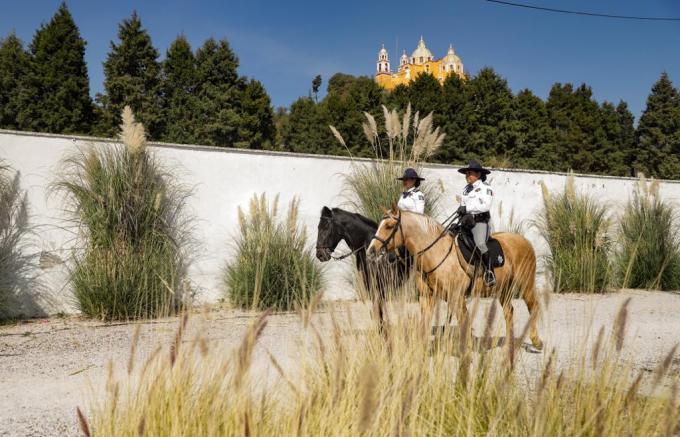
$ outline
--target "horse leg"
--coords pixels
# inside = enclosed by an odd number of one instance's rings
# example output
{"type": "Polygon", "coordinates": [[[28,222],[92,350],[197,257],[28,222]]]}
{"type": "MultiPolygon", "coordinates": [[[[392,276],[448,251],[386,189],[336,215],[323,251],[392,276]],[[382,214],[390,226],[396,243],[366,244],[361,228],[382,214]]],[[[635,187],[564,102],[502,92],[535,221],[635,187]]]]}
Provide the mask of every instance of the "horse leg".
{"type": "Polygon", "coordinates": [[[502,297],[500,300],[503,309],[506,326],[506,335],[505,339],[509,347],[514,347],[514,331],[513,319],[514,309],[512,304],[512,300],[511,295],[506,297],[502,297]]]}
{"type": "Polygon", "coordinates": [[[528,308],[530,318],[529,321],[530,324],[529,329],[530,339],[534,348],[540,351],[543,349],[543,343],[539,337],[537,327],[539,312],[539,306],[535,290],[532,288],[525,291],[522,296],[528,308]]]}
{"type": "MultiPolygon", "coordinates": [[[[535,286],[535,268],[522,268],[524,265],[520,265],[519,273],[524,273],[524,278],[520,277],[518,282],[521,284],[521,296],[527,306],[529,314],[529,333],[531,342],[534,348],[538,351],[542,350],[543,346],[543,343],[539,337],[537,328],[539,312],[539,304],[535,286]]],[[[533,264],[529,263],[529,267],[533,264]]]]}
{"type": "Polygon", "coordinates": [[[464,290],[461,290],[456,293],[449,293],[451,294],[449,302],[449,306],[453,306],[458,324],[460,340],[460,347],[462,351],[473,345],[472,338],[472,332],[471,321],[469,317],[464,290]]]}
{"type": "Polygon", "coordinates": [[[416,275],[416,285],[419,291],[419,299],[421,311],[421,319],[427,333],[431,330],[435,298],[433,292],[429,288],[429,286],[422,277],[416,275]]]}

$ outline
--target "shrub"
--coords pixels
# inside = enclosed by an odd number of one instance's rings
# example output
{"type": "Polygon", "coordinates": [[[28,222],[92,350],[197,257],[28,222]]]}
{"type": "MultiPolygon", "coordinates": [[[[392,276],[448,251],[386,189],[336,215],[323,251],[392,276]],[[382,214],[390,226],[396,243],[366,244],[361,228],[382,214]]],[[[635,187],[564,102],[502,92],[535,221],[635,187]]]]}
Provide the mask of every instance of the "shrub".
{"type": "Polygon", "coordinates": [[[248,216],[239,206],[239,222],[240,234],[236,242],[236,257],[226,267],[224,281],[231,303],[242,308],[287,310],[307,304],[322,286],[322,274],[320,266],[314,261],[312,252],[307,246],[306,232],[298,223],[298,200],[294,199],[290,204],[285,222],[278,221],[278,194],[270,206],[265,194],[251,198],[248,216]]]}
{"type": "MultiPolygon", "coordinates": [[[[385,124],[384,134],[379,133],[376,121],[372,115],[365,112],[366,121],[363,125],[364,133],[373,146],[374,158],[370,164],[353,160],[351,173],[346,176],[345,183],[350,203],[357,212],[376,221],[380,221],[384,213],[383,209],[398,201],[402,192],[402,186],[395,180],[403,174],[404,168],[413,167],[420,173],[423,161],[429,158],[440,148],[445,135],[439,133],[439,128],[432,128],[432,113],[421,119],[418,112],[412,117],[410,103],[402,118],[395,110],[390,111],[383,105],[385,124]]],[[[426,198],[425,214],[434,215],[443,189],[426,180],[420,187],[426,198]]],[[[331,125],[331,130],[339,142],[346,147],[346,143],[339,132],[331,125]]]]}
{"type": "Polygon", "coordinates": [[[22,251],[26,236],[29,232],[26,194],[21,190],[20,185],[19,173],[12,175],[9,167],[0,163],[0,319],[4,319],[14,313],[18,304],[16,300],[21,290],[21,283],[27,279],[28,270],[30,266],[28,257],[22,251]]]}
{"type": "Polygon", "coordinates": [[[619,240],[620,248],[617,258],[617,265],[622,287],[670,290],[680,290],[680,240],[676,223],[676,217],[672,207],[660,198],[658,190],[658,182],[646,182],[642,176],[626,206],[619,227],[619,240]]]}
{"type": "Polygon", "coordinates": [[[84,314],[106,320],[156,317],[172,313],[179,309],[186,297],[185,278],[188,255],[188,222],[182,212],[187,192],[175,184],[146,146],[144,127],[135,121],[131,110],[127,106],[124,111],[121,138],[124,146],[91,147],[64,161],[65,176],[56,186],[63,190],[74,206],[73,212],[86,246],[75,254],[74,266],[70,273],[76,299],[80,309],[84,314]]]}
{"type": "Polygon", "coordinates": [[[574,178],[570,175],[562,192],[551,194],[542,182],[544,208],[536,224],[541,234],[547,241],[550,251],[546,261],[547,270],[555,292],[570,292],[599,293],[605,291],[610,282],[611,268],[609,261],[612,246],[609,231],[611,223],[606,211],[606,206],[595,201],[589,196],[575,193],[574,178]]]}

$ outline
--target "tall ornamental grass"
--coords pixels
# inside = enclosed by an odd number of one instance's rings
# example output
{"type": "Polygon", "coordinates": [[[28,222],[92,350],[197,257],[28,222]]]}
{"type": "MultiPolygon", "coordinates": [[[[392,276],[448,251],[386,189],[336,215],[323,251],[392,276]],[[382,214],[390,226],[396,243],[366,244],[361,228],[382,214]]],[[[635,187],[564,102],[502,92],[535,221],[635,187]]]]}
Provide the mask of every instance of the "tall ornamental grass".
{"type": "Polygon", "coordinates": [[[597,202],[590,196],[576,192],[573,174],[567,178],[565,188],[560,192],[550,193],[546,186],[542,183],[544,209],[540,214],[536,224],[541,234],[548,244],[550,252],[546,259],[546,266],[554,292],[602,293],[606,291],[611,279],[612,267],[609,260],[612,253],[612,244],[610,235],[611,221],[607,213],[607,206],[597,202]]]}
{"type": "Polygon", "coordinates": [[[103,401],[93,404],[87,415],[78,408],[80,427],[87,436],[167,436],[171,435],[232,436],[448,436],[639,436],[676,435],[680,430],[680,410],[677,404],[679,377],[670,370],[674,350],[651,372],[633,373],[620,354],[625,332],[625,306],[611,332],[612,342],[604,330],[592,350],[568,366],[560,365],[555,351],[546,356],[542,365],[525,367],[514,341],[496,348],[490,335],[496,311],[490,310],[479,348],[455,336],[441,336],[433,343],[428,330],[401,305],[394,314],[401,314],[385,333],[375,326],[354,326],[350,315],[310,316],[311,310],[304,312],[300,335],[308,344],[287,369],[259,343],[269,316],[265,313],[250,325],[239,346],[227,354],[219,343],[201,338],[187,338],[183,321],[169,351],[157,349],[145,362],[137,363],[132,344],[127,376],[120,380],[110,378],[103,401]],[[274,380],[262,377],[267,374],[279,376],[274,380]]]}
{"type": "Polygon", "coordinates": [[[227,265],[224,275],[224,282],[231,303],[238,307],[248,309],[264,309],[287,310],[305,306],[320,289],[322,285],[322,268],[315,262],[312,251],[307,245],[307,237],[304,229],[298,222],[299,200],[295,199],[290,202],[285,220],[280,220],[278,207],[279,199],[278,194],[270,205],[264,193],[259,196],[252,197],[247,215],[239,206],[239,235],[236,241],[236,257],[227,265]]]}
{"type": "Polygon", "coordinates": [[[619,240],[620,250],[617,257],[618,272],[623,287],[668,290],[680,290],[680,238],[678,234],[677,217],[672,206],[660,198],[658,181],[648,182],[641,176],[631,197],[625,207],[619,226],[619,240]]]}
{"type": "Polygon", "coordinates": [[[22,283],[27,280],[28,272],[30,265],[28,257],[22,251],[25,245],[25,238],[29,232],[26,193],[21,189],[19,173],[13,173],[10,167],[0,162],[0,321],[16,313],[19,305],[17,299],[22,289],[22,283]]]}
{"type": "Polygon", "coordinates": [[[122,115],[121,135],[122,147],[108,145],[86,148],[64,162],[65,176],[57,185],[67,196],[73,205],[74,219],[78,222],[83,247],[76,253],[70,277],[78,307],[85,315],[106,320],[158,317],[176,312],[187,299],[186,269],[189,252],[189,223],[183,212],[187,191],[178,186],[152,153],[147,148],[144,127],[136,122],[130,108],[126,106],[122,115]]]}
{"type": "MultiPolygon", "coordinates": [[[[384,214],[383,209],[398,201],[403,190],[401,182],[396,179],[402,175],[405,168],[413,167],[421,174],[422,164],[441,147],[445,134],[440,133],[440,127],[434,128],[432,112],[422,119],[417,111],[413,117],[410,103],[402,117],[395,109],[391,111],[383,106],[384,120],[384,132],[379,130],[375,119],[369,112],[364,112],[367,121],[363,124],[364,134],[371,143],[374,153],[374,157],[371,163],[353,161],[351,171],[345,178],[345,186],[349,200],[355,211],[375,221],[379,222],[384,214]]],[[[426,198],[425,214],[434,215],[443,190],[431,180],[425,180],[420,188],[426,198]]],[[[329,126],[338,141],[345,147],[347,146],[342,136],[335,127],[329,126]]]]}

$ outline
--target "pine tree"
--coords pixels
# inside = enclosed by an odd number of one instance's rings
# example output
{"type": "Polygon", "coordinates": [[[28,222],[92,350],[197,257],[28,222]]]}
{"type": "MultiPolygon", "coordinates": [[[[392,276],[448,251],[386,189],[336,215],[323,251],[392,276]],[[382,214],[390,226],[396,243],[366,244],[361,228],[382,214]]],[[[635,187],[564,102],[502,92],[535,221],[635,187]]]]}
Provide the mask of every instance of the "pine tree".
{"type": "Polygon", "coordinates": [[[241,100],[240,113],[241,119],[238,132],[238,140],[235,145],[235,147],[254,149],[271,149],[275,138],[275,130],[273,113],[270,99],[263,85],[258,81],[254,80],[250,80],[245,87],[241,100]]]}
{"type": "Polygon", "coordinates": [[[29,71],[25,77],[21,91],[21,104],[17,118],[22,129],[44,132],[61,133],[90,133],[93,120],[93,106],[89,91],[89,81],[86,62],[84,58],[86,42],[81,38],[79,31],[65,3],[62,3],[48,24],[41,26],[36,32],[30,47],[31,61],[29,71]]]}
{"type": "Polygon", "coordinates": [[[517,134],[514,130],[513,96],[506,80],[501,77],[491,68],[484,68],[474,77],[469,82],[466,87],[467,102],[471,107],[468,120],[470,136],[466,152],[466,158],[480,158],[487,161],[502,162],[508,158],[516,140],[517,134]]]}
{"type": "Polygon", "coordinates": [[[105,82],[104,81],[105,94],[96,96],[101,106],[102,118],[97,132],[102,135],[112,136],[117,132],[120,121],[120,115],[124,106],[129,105],[140,122],[144,124],[151,139],[163,138],[163,131],[161,111],[160,66],[158,61],[159,53],[153,46],[148,32],[144,29],[137,13],[133,12],[132,16],[122,22],[119,26],[118,36],[119,40],[118,44],[111,42],[111,50],[104,64],[105,82]]]}
{"type": "Polygon", "coordinates": [[[434,114],[434,122],[435,126],[441,126],[442,130],[446,135],[440,151],[435,157],[438,161],[446,163],[462,162],[466,154],[465,152],[469,141],[469,131],[471,128],[469,120],[471,111],[471,107],[468,103],[466,92],[466,82],[457,75],[450,75],[444,81],[442,88],[442,100],[441,109],[436,110],[434,114]]]}
{"type": "Polygon", "coordinates": [[[602,171],[596,158],[596,150],[603,147],[609,149],[609,145],[605,144],[606,138],[602,129],[602,118],[599,104],[592,99],[592,90],[585,83],[574,89],[571,84],[562,85],[557,83],[552,87],[547,103],[550,119],[550,124],[554,131],[555,139],[555,153],[557,162],[561,163],[557,170],[566,171],[571,170],[584,173],[602,171]]]}
{"type": "Polygon", "coordinates": [[[7,129],[20,129],[17,117],[21,106],[19,100],[23,80],[28,72],[30,60],[28,53],[24,49],[22,43],[13,32],[8,37],[0,41],[0,128],[7,129]]]}
{"type": "Polygon", "coordinates": [[[286,126],[286,130],[282,133],[284,150],[293,152],[310,153],[329,153],[324,151],[338,141],[333,138],[329,128],[329,122],[324,117],[317,104],[311,99],[307,97],[301,97],[291,105],[290,112],[286,126]]]}
{"type": "Polygon", "coordinates": [[[557,165],[554,147],[553,131],[549,128],[549,118],[545,103],[526,88],[519,92],[514,101],[518,135],[517,141],[513,150],[509,151],[512,163],[517,167],[547,170],[557,169],[557,165]]]}
{"type": "Polygon", "coordinates": [[[237,70],[239,61],[237,57],[226,40],[217,41],[211,38],[206,41],[196,54],[197,68],[197,87],[196,91],[199,119],[197,129],[197,133],[200,143],[216,146],[234,147],[239,140],[239,128],[241,124],[240,109],[242,93],[245,87],[244,80],[238,76],[237,70]]]}
{"type": "Polygon", "coordinates": [[[634,164],[636,149],[635,129],[634,122],[634,117],[628,107],[627,103],[623,101],[620,101],[616,108],[617,116],[620,128],[619,133],[619,139],[622,149],[625,150],[624,159],[624,164],[625,172],[622,172],[621,176],[634,176],[634,164]]]}
{"type": "Polygon", "coordinates": [[[163,71],[162,81],[163,101],[163,117],[165,121],[165,131],[162,137],[162,141],[181,143],[198,143],[199,139],[196,132],[198,120],[198,104],[196,96],[197,80],[196,61],[190,45],[185,36],[179,36],[171,45],[167,52],[165,60],[162,65],[163,71]]]}
{"type": "Polygon", "coordinates": [[[680,178],[680,95],[665,71],[658,81],[654,84],[648,97],[646,107],[640,119],[636,135],[638,140],[636,157],[634,165],[636,170],[642,171],[647,175],[659,178],[680,178]]]}
{"type": "Polygon", "coordinates": [[[428,73],[424,74],[419,74],[414,80],[410,82],[408,87],[409,91],[409,100],[414,111],[420,112],[421,116],[425,116],[432,112],[435,114],[441,111],[443,100],[442,87],[438,80],[431,74],[428,73]]]}
{"type": "Polygon", "coordinates": [[[598,130],[596,135],[597,147],[594,151],[594,163],[589,172],[621,176],[629,176],[631,172],[631,160],[635,145],[634,138],[634,118],[623,101],[616,106],[608,102],[604,102],[601,106],[601,130],[598,130]]]}
{"type": "Polygon", "coordinates": [[[354,156],[373,157],[375,154],[363,131],[362,125],[365,121],[364,112],[371,113],[378,121],[382,119],[383,90],[373,79],[365,76],[356,77],[344,75],[336,81],[334,76],[329,83],[328,92],[323,101],[319,104],[320,118],[328,122],[322,133],[328,140],[319,143],[318,153],[343,155],[350,154],[354,156]],[[342,132],[349,151],[332,138],[328,124],[332,125],[342,132]],[[343,86],[337,86],[340,82],[343,86]]]}

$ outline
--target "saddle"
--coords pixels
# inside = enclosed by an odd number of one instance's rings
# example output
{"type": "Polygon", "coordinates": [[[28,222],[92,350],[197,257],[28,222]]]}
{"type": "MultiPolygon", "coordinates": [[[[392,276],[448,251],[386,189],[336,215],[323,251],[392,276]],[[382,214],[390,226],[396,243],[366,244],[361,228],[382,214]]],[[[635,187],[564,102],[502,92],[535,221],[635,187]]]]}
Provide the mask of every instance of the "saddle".
{"type": "MultiPolygon", "coordinates": [[[[462,231],[457,233],[457,242],[463,256],[467,263],[474,265],[481,264],[481,257],[479,251],[476,250],[476,246],[472,236],[469,232],[462,231]]],[[[490,260],[493,268],[503,267],[505,260],[503,250],[500,244],[496,239],[489,237],[487,244],[490,260]]]]}

